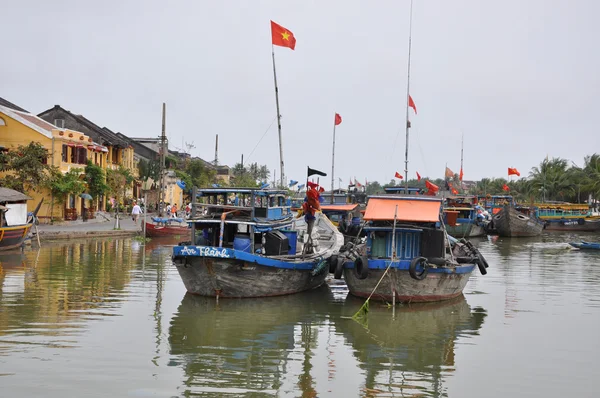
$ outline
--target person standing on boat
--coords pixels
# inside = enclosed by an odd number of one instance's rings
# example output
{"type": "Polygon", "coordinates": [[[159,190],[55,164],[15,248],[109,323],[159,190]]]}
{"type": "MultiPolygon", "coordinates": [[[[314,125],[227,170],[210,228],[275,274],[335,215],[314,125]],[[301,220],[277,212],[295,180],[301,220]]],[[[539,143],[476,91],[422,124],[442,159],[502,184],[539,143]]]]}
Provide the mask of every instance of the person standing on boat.
{"type": "Polygon", "coordinates": [[[309,188],[307,191],[305,200],[302,207],[303,212],[305,220],[307,224],[307,228],[308,240],[306,247],[307,247],[307,251],[312,252],[312,232],[314,225],[316,219],[315,214],[316,211],[320,210],[319,193],[316,189],[309,188]]]}
{"type": "Polygon", "coordinates": [[[134,223],[137,227],[137,221],[141,213],[141,209],[137,202],[134,202],[134,205],[132,209],[132,218],[134,222],[134,223]]]}

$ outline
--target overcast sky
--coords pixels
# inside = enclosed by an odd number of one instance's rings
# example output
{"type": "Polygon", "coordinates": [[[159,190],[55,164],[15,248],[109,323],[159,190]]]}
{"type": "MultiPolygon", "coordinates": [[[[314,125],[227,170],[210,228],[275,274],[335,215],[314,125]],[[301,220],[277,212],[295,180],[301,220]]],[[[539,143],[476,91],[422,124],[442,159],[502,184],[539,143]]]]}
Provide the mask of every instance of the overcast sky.
{"type": "MultiPolygon", "coordinates": [[[[297,39],[296,50],[275,47],[281,108],[285,167],[288,179],[304,180],[306,165],[331,173],[332,134],[334,111],[344,118],[336,133],[336,178],[388,182],[404,165],[409,9],[409,0],[267,1],[18,1],[0,0],[1,17],[0,96],[36,113],[58,104],[97,123],[129,136],[158,137],[161,131],[161,102],[167,102],[167,132],[172,150],[193,142],[192,154],[213,160],[215,134],[219,134],[219,162],[232,165],[242,157],[280,171],[276,122],[255,150],[251,152],[276,116],[271,57],[270,19],[291,30],[297,39]]],[[[410,90],[419,114],[411,114],[412,125],[409,150],[409,175],[442,177],[445,164],[457,173],[460,168],[460,139],[464,133],[464,178],[506,177],[507,167],[517,167],[524,175],[546,156],[568,158],[581,166],[584,156],[599,151],[600,97],[600,2],[592,0],[507,0],[501,1],[461,0],[414,0],[410,90]]]]}

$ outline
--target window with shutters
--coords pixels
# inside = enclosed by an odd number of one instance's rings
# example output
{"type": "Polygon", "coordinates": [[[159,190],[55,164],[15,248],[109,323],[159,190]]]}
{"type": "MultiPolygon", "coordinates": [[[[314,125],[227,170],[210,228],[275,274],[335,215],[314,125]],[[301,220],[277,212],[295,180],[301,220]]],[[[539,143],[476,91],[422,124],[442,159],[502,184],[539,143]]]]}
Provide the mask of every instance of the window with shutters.
{"type": "Polygon", "coordinates": [[[77,148],[78,150],[78,164],[86,164],[87,162],[87,152],[86,148],[77,148]]]}
{"type": "Polygon", "coordinates": [[[70,163],[75,164],[77,163],[77,153],[76,148],[72,147],[70,149],[70,163]]]}
{"type": "Polygon", "coordinates": [[[62,162],[68,162],[68,146],[65,144],[63,144],[62,147],[62,162]]]}

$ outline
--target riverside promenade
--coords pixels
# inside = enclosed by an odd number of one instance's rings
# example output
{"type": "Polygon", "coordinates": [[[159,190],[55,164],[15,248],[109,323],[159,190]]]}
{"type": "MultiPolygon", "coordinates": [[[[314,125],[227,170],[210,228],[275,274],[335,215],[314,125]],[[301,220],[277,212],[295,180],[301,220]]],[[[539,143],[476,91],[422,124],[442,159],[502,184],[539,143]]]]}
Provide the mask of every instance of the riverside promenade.
{"type": "MultiPolygon", "coordinates": [[[[143,215],[138,221],[136,226],[129,214],[120,214],[119,221],[120,225],[120,229],[114,229],[115,225],[115,221],[114,214],[99,212],[94,219],[83,221],[79,219],[74,221],[63,221],[59,223],[49,224],[40,224],[38,227],[39,236],[42,241],[89,238],[98,237],[117,237],[134,236],[142,233],[143,215]]],[[[146,217],[150,218],[150,212],[146,217]]],[[[33,229],[34,234],[36,229],[33,229]]]]}

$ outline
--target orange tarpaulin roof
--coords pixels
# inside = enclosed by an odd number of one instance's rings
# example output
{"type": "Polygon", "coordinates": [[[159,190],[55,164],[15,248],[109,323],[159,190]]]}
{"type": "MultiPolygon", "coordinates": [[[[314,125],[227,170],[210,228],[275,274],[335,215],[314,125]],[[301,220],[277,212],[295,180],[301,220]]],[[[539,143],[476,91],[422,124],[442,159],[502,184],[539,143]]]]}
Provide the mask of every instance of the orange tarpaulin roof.
{"type": "Polygon", "coordinates": [[[321,205],[321,210],[330,211],[336,211],[334,210],[341,211],[352,211],[359,205],[355,204],[331,204],[327,205],[321,205]]]}
{"type": "Polygon", "coordinates": [[[364,217],[365,220],[393,220],[396,206],[398,205],[397,220],[403,221],[424,222],[435,222],[439,221],[441,204],[441,200],[428,200],[424,198],[420,200],[399,198],[393,198],[373,197],[369,199],[364,217]]]}

